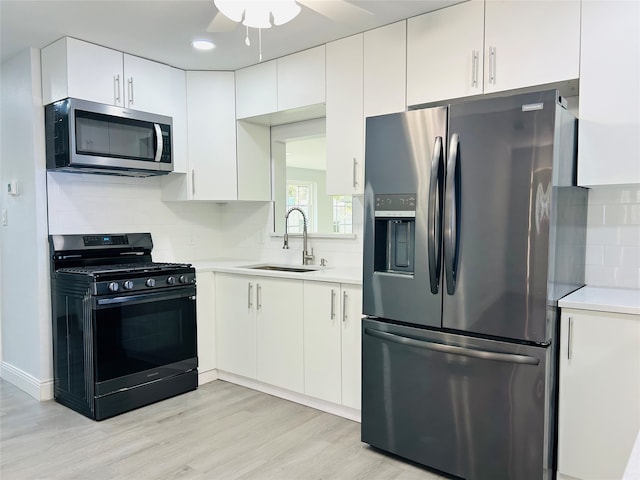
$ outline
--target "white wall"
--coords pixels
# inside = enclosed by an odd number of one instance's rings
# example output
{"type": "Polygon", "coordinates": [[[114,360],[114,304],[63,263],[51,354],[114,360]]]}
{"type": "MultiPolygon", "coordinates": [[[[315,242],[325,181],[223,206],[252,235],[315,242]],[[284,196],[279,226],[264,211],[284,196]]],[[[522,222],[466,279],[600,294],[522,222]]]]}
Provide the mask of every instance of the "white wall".
{"type": "Polygon", "coordinates": [[[43,114],[41,95],[39,50],[29,48],[1,65],[2,118],[0,137],[2,162],[0,174],[2,189],[2,207],[8,211],[8,225],[0,227],[1,236],[2,316],[2,377],[11,380],[36,398],[49,397],[51,388],[51,329],[49,299],[49,272],[47,266],[47,236],[43,114]],[[11,197],[7,193],[6,184],[14,178],[18,183],[20,195],[11,197]]]}
{"type": "Polygon", "coordinates": [[[640,186],[610,188],[594,188],[589,190],[586,266],[586,283],[591,286],[633,288],[640,289],[640,186]]]}

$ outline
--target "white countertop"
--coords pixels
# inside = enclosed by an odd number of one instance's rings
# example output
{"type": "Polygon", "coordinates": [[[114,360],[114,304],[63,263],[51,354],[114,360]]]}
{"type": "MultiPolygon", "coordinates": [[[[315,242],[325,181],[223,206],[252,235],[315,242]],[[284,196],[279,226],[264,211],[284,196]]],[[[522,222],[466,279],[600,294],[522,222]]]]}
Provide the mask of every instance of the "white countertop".
{"type": "MultiPolygon", "coordinates": [[[[197,271],[208,271],[267,277],[288,278],[292,279],[353,284],[361,285],[362,281],[362,273],[360,269],[356,267],[332,267],[308,266],[315,270],[303,273],[253,269],[247,267],[262,265],[281,265],[281,263],[251,260],[205,260],[191,262],[197,271]]],[[[300,265],[285,265],[288,267],[303,267],[300,265]]]]}
{"type": "Polygon", "coordinates": [[[607,288],[586,286],[568,295],[560,300],[558,304],[562,308],[571,308],[576,309],[617,313],[640,315],[640,290],[632,289],[607,288]]]}

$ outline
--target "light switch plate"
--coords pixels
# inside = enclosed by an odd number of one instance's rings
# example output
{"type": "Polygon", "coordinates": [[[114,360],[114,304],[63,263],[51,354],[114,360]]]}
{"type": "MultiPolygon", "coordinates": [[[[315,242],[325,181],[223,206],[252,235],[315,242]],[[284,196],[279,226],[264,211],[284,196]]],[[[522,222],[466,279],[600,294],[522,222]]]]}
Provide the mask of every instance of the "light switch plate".
{"type": "Polygon", "coordinates": [[[1,214],[2,220],[2,225],[4,226],[8,226],[8,217],[7,210],[3,209],[2,210],[1,214]]]}
{"type": "Polygon", "coordinates": [[[10,181],[7,185],[7,194],[16,196],[19,194],[18,189],[18,183],[16,179],[10,181]]]}

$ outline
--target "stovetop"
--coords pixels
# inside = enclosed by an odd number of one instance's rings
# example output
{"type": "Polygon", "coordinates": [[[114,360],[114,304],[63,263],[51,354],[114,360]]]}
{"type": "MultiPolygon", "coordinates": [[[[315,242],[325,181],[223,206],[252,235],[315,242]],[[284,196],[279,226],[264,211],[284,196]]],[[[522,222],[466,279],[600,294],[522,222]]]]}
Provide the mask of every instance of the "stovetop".
{"type": "Polygon", "coordinates": [[[76,274],[96,276],[102,274],[116,274],[139,273],[149,272],[151,273],[180,271],[192,267],[189,264],[175,263],[144,262],[146,263],[131,263],[108,265],[77,266],[75,267],[61,268],[57,270],[58,272],[76,274]]]}

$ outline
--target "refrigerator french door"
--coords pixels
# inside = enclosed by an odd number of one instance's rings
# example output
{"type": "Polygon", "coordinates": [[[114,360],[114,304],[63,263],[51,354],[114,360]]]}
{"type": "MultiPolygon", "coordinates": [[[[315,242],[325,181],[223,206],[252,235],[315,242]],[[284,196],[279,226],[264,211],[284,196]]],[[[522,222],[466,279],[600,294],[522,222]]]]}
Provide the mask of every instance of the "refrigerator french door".
{"type": "Polygon", "coordinates": [[[563,108],[555,91],[481,100],[367,119],[363,277],[363,312],[370,317],[363,324],[363,372],[362,441],[444,472],[468,479],[551,479],[554,465],[557,300],[582,285],[584,274],[584,226],[586,219],[586,191],[575,186],[576,120],[563,108]]]}

